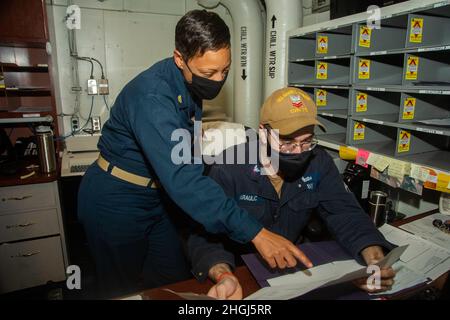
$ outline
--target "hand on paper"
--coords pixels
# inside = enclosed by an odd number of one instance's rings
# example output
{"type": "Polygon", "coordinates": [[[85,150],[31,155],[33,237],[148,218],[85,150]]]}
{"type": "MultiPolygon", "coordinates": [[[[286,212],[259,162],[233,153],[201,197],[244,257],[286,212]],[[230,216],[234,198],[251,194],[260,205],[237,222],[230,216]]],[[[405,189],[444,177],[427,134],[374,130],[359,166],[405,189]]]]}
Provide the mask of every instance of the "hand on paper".
{"type": "MultiPolygon", "coordinates": [[[[360,279],[354,281],[355,285],[361,289],[371,293],[383,292],[391,289],[394,283],[395,271],[390,267],[383,268],[383,266],[380,271],[380,282],[377,288],[376,283],[368,283],[368,279],[371,278],[373,279],[373,276],[378,276],[375,274],[369,274],[369,277],[360,279]]],[[[375,264],[384,258],[384,254],[382,248],[378,246],[370,246],[361,251],[361,254],[368,266],[375,264]]]]}

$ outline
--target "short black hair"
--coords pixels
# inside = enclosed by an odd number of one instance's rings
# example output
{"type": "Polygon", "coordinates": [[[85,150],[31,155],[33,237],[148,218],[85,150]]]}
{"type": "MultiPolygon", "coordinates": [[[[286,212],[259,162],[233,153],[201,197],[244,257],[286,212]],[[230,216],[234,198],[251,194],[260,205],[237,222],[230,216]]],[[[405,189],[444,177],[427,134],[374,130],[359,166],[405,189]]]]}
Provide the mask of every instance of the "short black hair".
{"type": "Polygon", "coordinates": [[[184,60],[188,61],[196,55],[203,55],[205,52],[210,50],[215,51],[225,48],[229,48],[231,46],[230,39],[230,32],[228,27],[218,14],[204,10],[192,10],[185,14],[179,21],[176,26],[175,43],[176,48],[181,54],[184,60]]]}

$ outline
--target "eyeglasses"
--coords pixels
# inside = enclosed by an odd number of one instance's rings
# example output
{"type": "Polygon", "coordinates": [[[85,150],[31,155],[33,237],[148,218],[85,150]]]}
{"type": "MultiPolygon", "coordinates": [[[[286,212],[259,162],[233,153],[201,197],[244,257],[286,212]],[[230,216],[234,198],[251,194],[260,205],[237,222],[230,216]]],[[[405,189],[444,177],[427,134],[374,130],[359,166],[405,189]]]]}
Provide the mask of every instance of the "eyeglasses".
{"type": "Polygon", "coordinates": [[[295,151],[300,149],[301,152],[311,151],[312,150],[317,146],[318,142],[318,140],[314,138],[316,137],[312,137],[308,139],[299,143],[292,141],[288,141],[284,142],[283,143],[281,139],[279,144],[280,150],[283,153],[294,153],[295,151]]]}
{"type": "MultiPolygon", "coordinates": [[[[318,144],[318,140],[316,139],[314,135],[303,141],[299,142],[298,142],[291,140],[285,140],[279,139],[276,135],[272,135],[276,141],[278,139],[279,149],[281,153],[293,153],[299,150],[301,151],[299,152],[305,152],[313,150],[318,144]]],[[[267,128],[267,129],[271,131],[274,131],[269,128],[267,128]]]]}

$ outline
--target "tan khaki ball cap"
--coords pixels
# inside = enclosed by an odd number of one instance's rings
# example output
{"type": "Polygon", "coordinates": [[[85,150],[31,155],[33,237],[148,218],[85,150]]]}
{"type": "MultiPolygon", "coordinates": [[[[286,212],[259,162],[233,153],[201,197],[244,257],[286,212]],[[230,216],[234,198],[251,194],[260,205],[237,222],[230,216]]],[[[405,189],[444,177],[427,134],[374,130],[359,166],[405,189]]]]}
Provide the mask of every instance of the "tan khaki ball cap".
{"type": "Polygon", "coordinates": [[[273,129],[278,129],[280,135],[284,136],[289,135],[301,129],[311,125],[319,125],[325,132],[327,128],[317,120],[317,108],[314,102],[306,92],[297,88],[287,87],[275,91],[263,104],[260,114],[260,122],[264,125],[268,125],[273,129]]]}

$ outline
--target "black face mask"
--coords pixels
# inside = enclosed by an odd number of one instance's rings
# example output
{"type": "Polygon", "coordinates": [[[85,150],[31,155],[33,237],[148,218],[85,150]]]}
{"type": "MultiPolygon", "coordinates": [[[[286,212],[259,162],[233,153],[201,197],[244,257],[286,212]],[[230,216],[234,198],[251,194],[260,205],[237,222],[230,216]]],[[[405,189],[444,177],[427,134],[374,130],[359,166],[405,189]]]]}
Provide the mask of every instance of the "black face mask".
{"type": "Polygon", "coordinates": [[[282,176],[286,181],[290,182],[294,181],[298,179],[302,176],[308,165],[313,155],[313,151],[305,151],[298,154],[279,153],[279,171],[282,176]]]}
{"type": "Polygon", "coordinates": [[[194,74],[186,63],[185,64],[191,72],[192,76],[192,82],[190,83],[186,82],[187,87],[189,91],[199,99],[211,100],[215,98],[220,92],[227,78],[228,72],[222,81],[216,81],[201,77],[194,74]]]}
{"type": "Polygon", "coordinates": [[[315,150],[305,151],[296,154],[284,153],[279,153],[272,148],[268,139],[267,143],[269,147],[267,150],[267,156],[270,157],[273,155],[278,155],[279,163],[278,173],[282,176],[285,181],[290,182],[296,181],[298,179],[302,176],[314,155],[315,150]]]}

